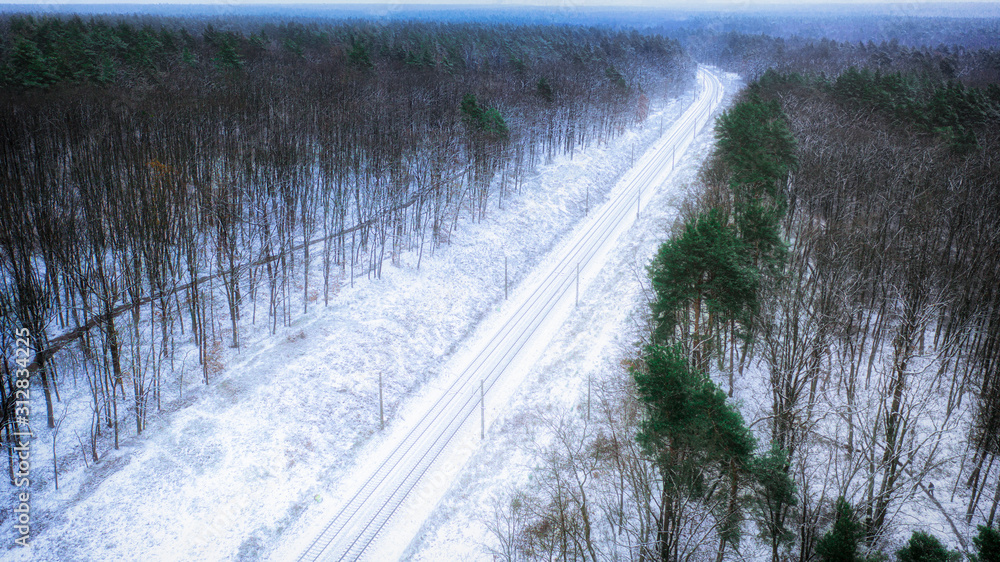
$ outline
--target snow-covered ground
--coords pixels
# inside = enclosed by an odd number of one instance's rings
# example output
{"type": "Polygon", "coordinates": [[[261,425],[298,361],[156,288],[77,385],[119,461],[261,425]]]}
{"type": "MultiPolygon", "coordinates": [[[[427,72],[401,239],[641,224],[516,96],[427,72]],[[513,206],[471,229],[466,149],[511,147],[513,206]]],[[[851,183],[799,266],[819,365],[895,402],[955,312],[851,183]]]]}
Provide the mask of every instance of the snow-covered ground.
{"type": "MultiPolygon", "coordinates": [[[[714,144],[713,132],[710,126],[702,131],[667,183],[644,208],[639,218],[620,240],[605,267],[580,296],[580,302],[493,424],[483,444],[462,469],[456,482],[438,505],[402,558],[427,562],[440,560],[490,561],[495,559],[490,550],[496,540],[487,528],[495,506],[518,487],[529,487],[535,470],[544,463],[545,443],[531,443],[535,431],[531,426],[542,420],[557,420],[565,415],[586,416],[588,392],[596,395],[596,388],[608,378],[621,375],[620,361],[634,355],[649,297],[646,267],[679,215],[681,204],[692,195],[698,169],[714,144]]],[[[724,88],[728,96],[739,90],[739,80],[733,75],[723,75],[724,88]]]]}
{"type": "Polygon", "coordinates": [[[711,129],[711,112],[719,101],[723,85],[711,74],[699,69],[699,98],[671,125],[656,146],[638,159],[635,167],[617,183],[607,204],[596,206],[587,218],[557,245],[504,304],[482,327],[426,392],[403,408],[397,426],[379,438],[379,444],[367,447],[346,480],[333,482],[335,500],[316,524],[305,527],[299,550],[309,550],[307,559],[352,559],[364,550],[365,560],[397,560],[463,465],[479,445],[481,426],[472,414],[485,395],[481,420],[488,426],[544,350],[552,336],[574,310],[577,291],[585,291],[592,277],[601,272],[620,235],[630,227],[636,215],[659,189],[669,188],[673,155],[684,156],[696,130],[711,129]]]}
{"type": "MultiPolygon", "coordinates": [[[[555,337],[487,434],[484,443],[459,473],[456,482],[435,509],[403,556],[404,561],[435,562],[443,560],[488,561],[496,559],[491,549],[499,550],[498,540],[489,526],[497,523],[496,513],[507,508],[517,490],[530,495],[538,490],[540,476],[548,466],[553,428],[544,424],[560,424],[569,419],[570,431],[581,431],[588,407],[588,395],[593,393],[595,413],[599,389],[613,378],[626,376],[621,361],[635,357],[650,297],[645,267],[679,215],[681,205],[699,189],[696,178],[699,165],[711,151],[714,139],[704,133],[674,177],[672,185],[652,201],[618,246],[607,266],[580,299],[580,304],[555,337]]],[[[969,497],[961,490],[953,495],[951,485],[965,456],[964,422],[954,418],[942,430],[935,415],[943,411],[948,388],[926,382],[917,406],[928,412],[923,420],[930,423],[920,438],[931,434],[938,443],[928,480],[912,490],[902,489],[892,508],[892,521],[883,545],[890,556],[905,543],[914,529],[932,533],[951,549],[970,547],[975,528],[965,523],[964,510],[969,497]],[[926,483],[939,481],[936,495],[927,494],[926,483]]],[[[767,366],[757,359],[736,382],[734,400],[748,423],[766,419],[770,405],[767,366]]],[[[828,491],[824,501],[831,504],[838,494],[838,486],[851,487],[830,474],[831,456],[841,454],[835,447],[814,443],[800,453],[816,479],[811,483],[828,491]]],[[[752,525],[748,523],[747,536],[733,560],[770,561],[770,547],[752,536],[752,525]]],[[[767,443],[767,423],[756,423],[752,426],[761,443],[767,443]]],[[[729,96],[738,91],[739,82],[730,74],[725,85],[729,96]]],[[[839,407],[842,397],[824,397],[824,408],[839,407]]],[[[834,382],[820,390],[825,394],[839,394],[834,382]]],[[[722,389],[728,388],[728,380],[716,380],[722,389]]],[[[892,351],[888,348],[883,355],[891,362],[892,351]]],[[[826,425],[835,425],[832,413],[826,425]]]]}
{"type": "MultiPolygon", "coordinates": [[[[690,94],[654,110],[645,124],[612,141],[542,165],[521,190],[479,224],[464,214],[450,244],[425,255],[418,271],[416,253],[402,254],[399,266],[386,266],[381,281],[359,280],[353,288],[343,277],[329,307],[316,300],[307,315],[295,315],[293,324],[272,337],[265,321],[243,326],[243,348],[213,350],[218,367],[209,386],[202,385],[193,345],[182,348],[177,360],[187,374],[164,390],[164,411],[153,415],[144,434],[124,440],[120,451],[104,451],[97,467],[85,468],[79,438],[86,442],[90,415],[86,383],[69,352],[57,356],[63,375],[55,417],[64,419],[56,443],[59,462],[59,491],[53,490],[52,441],[38,392],[32,419],[38,437],[32,444],[32,546],[26,549],[13,546],[13,493],[4,498],[0,532],[6,537],[0,559],[21,561],[108,560],[283,560],[299,554],[290,544],[336,504],[337,487],[364,452],[379,445],[378,374],[384,376],[387,428],[390,432],[403,412],[440,380],[444,367],[504,304],[504,257],[514,287],[584,218],[584,202],[588,190],[592,209],[605,200],[618,179],[659,134],[691,102],[690,94]]],[[[452,468],[458,477],[405,551],[404,560],[493,560],[488,548],[496,541],[487,528],[495,503],[515,488],[529,485],[546,447],[523,442],[537,420],[584,414],[590,380],[596,389],[602,377],[621,373],[620,360],[633,353],[647,296],[645,267],[677,217],[680,204],[692,193],[698,167],[712,147],[712,134],[705,129],[668,186],[650,201],[547,349],[487,432],[485,441],[466,465],[452,468]]],[[[892,543],[899,545],[914,527],[930,531],[954,548],[959,546],[945,512],[968,538],[971,530],[963,522],[965,496],[939,485],[935,500],[918,492],[897,516],[892,543]]],[[[747,420],[765,404],[745,399],[762,391],[763,367],[756,366],[735,389],[747,420]]],[[[965,452],[960,440],[944,440],[940,456],[946,460],[931,476],[939,482],[951,482],[965,452]]],[[[739,81],[731,75],[724,80],[727,94],[738,91],[739,81]]],[[[757,560],[753,547],[748,543],[743,557],[757,560]]],[[[321,287],[318,268],[310,287],[321,287]]]]}
{"type": "MultiPolygon", "coordinates": [[[[518,195],[508,198],[480,224],[464,215],[450,245],[425,255],[418,271],[416,253],[401,255],[399,267],[385,267],[381,281],[358,281],[352,289],[345,278],[327,308],[319,301],[272,337],[264,320],[244,328],[241,350],[214,349],[217,369],[209,386],[201,385],[194,347],[185,348],[177,359],[188,375],[164,388],[164,411],[153,414],[143,435],[123,440],[120,450],[104,451],[98,465],[86,469],[78,437],[85,441],[90,413],[85,379],[74,374],[72,353],[62,352],[62,402],[56,406],[56,418],[65,418],[56,441],[59,463],[59,491],[53,489],[52,433],[44,428],[44,408],[34,407],[32,422],[38,437],[33,443],[31,548],[16,548],[5,541],[4,560],[252,560],[272,556],[282,559],[289,528],[300,526],[323,511],[328,484],[341,478],[365,444],[379,440],[378,374],[384,379],[387,424],[390,429],[406,401],[439,376],[443,365],[504,300],[504,257],[515,286],[583,216],[587,191],[592,207],[603,201],[618,178],[659,135],[661,116],[667,123],[690,103],[690,94],[654,110],[645,124],[602,146],[595,146],[539,167],[518,195]]],[[[672,217],[668,199],[649,205],[637,228],[649,229],[645,248],[631,257],[619,257],[619,269],[601,275],[582,301],[605,302],[598,318],[624,320],[636,301],[646,259],[672,217]],[[611,300],[622,294],[631,301],[611,300]]],[[[613,322],[591,327],[604,342],[612,341],[620,329],[613,322]]],[[[558,402],[572,399],[573,379],[565,379],[562,390],[546,396],[558,402]]],[[[11,518],[3,517],[0,533],[13,537],[11,518]]],[[[698,162],[690,160],[680,177],[693,175],[698,162]]],[[[706,140],[695,153],[705,155],[706,140]]]]}

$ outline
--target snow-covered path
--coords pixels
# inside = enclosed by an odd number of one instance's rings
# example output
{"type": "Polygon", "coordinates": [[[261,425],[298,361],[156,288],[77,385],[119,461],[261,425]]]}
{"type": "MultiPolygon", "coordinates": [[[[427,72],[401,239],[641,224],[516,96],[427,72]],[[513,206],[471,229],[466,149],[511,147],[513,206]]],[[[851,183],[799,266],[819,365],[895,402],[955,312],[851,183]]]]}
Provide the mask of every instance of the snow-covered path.
{"type": "Polygon", "coordinates": [[[667,181],[679,156],[683,155],[701,128],[708,124],[723,95],[720,78],[702,68],[698,73],[700,95],[662,138],[619,183],[608,202],[599,208],[550,254],[493,319],[485,325],[464,352],[454,357],[447,382],[428,389],[380,446],[360,459],[341,493],[341,501],[317,527],[306,529],[281,557],[300,555],[299,560],[398,559],[480,441],[481,428],[495,416],[499,406],[506,402],[574,306],[578,294],[599,273],[619,236],[630,226],[655,191],[667,181]]]}

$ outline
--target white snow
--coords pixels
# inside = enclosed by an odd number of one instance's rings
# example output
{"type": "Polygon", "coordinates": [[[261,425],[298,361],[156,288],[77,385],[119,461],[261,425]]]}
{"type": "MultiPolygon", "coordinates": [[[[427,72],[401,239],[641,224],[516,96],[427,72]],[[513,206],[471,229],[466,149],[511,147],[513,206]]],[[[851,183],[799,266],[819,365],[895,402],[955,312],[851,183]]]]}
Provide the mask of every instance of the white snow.
{"type": "MultiPolygon", "coordinates": [[[[604,381],[625,375],[620,360],[634,358],[650,296],[643,291],[648,285],[645,268],[679,216],[684,199],[695,194],[698,168],[713,146],[711,135],[702,134],[696,147],[672,179],[672,185],[652,201],[615,250],[611,260],[581,299],[581,304],[558,333],[490,429],[484,443],[473,456],[405,552],[403,560],[431,562],[446,560],[493,561],[497,540],[488,527],[497,507],[517,490],[535,492],[537,473],[544,468],[552,432],[543,425],[570,417],[581,427],[587,407],[588,380],[595,389],[604,381]]],[[[883,551],[891,556],[917,529],[932,533],[951,549],[961,548],[948,518],[970,546],[975,527],[964,523],[967,494],[961,487],[953,497],[952,490],[965,450],[966,419],[957,411],[946,425],[941,420],[949,386],[932,384],[919,367],[911,367],[919,398],[912,407],[923,410],[922,423],[917,439],[941,439],[935,456],[928,461],[926,446],[917,462],[931,462],[930,479],[938,482],[934,503],[923,489],[903,490],[891,508],[894,515],[883,551]]],[[[762,361],[755,361],[735,383],[734,401],[762,444],[767,442],[769,401],[768,370],[762,361]]],[[[800,452],[814,488],[824,488],[829,504],[837,498],[839,485],[856,492],[859,475],[834,474],[840,463],[830,461],[839,451],[829,445],[812,441],[800,452]]],[[[834,412],[843,400],[834,383],[839,375],[829,372],[829,388],[823,387],[822,408],[831,412],[816,430],[836,441],[834,412]]],[[[755,529],[748,522],[738,559],[753,561],[770,561],[770,548],[755,537],[755,529]]],[[[739,79],[729,74],[725,90],[732,95],[739,88],[739,79]]],[[[885,361],[892,362],[891,348],[882,354],[885,361]]],[[[720,388],[728,389],[728,380],[718,380],[720,388]]],[[[875,385],[869,390],[874,400],[879,390],[875,385]]],[[[877,411],[873,404],[868,415],[877,411]]]]}
{"type": "MultiPolygon", "coordinates": [[[[164,389],[164,411],[152,414],[143,435],[124,438],[120,451],[105,450],[98,465],[86,469],[77,435],[86,442],[90,416],[86,383],[72,353],[60,353],[62,402],[56,406],[56,417],[66,416],[57,440],[60,490],[52,489],[52,433],[46,429],[40,392],[34,396],[33,423],[38,438],[32,442],[32,546],[23,550],[6,541],[0,559],[16,561],[282,560],[296,557],[313,529],[324,522],[360,475],[354,468],[375,457],[388,436],[442,389],[448,365],[504,312],[504,261],[507,257],[512,289],[523,283],[550,251],[585,218],[584,201],[588,190],[591,210],[607,199],[635,153],[641,154],[659,138],[661,115],[669,122],[692,101],[690,94],[655,109],[645,124],[602,146],[592,146],[539,167],[523,188],[478,223],[463,215],[449,245],[424,253],[419,271],[416,252],[401,254],[398,267],[386,264],[381,280],[358,280],[353,288],[342,275],[328,308],[320,299],[272,337],[266,320],[243,324],[242,349],[216,348],[213,353],[220,366],[208,387],[201,383],[194,345],[182,347],[176,358],[186,375],[164,389]],[[378,430],[378,373],[385,382],[386,432],[378,430]]],[[[448,466],[435,481],[415,494],[423,513],[395,518],[410,522],[394,532],[417,539],[393,547],[407,561],[493,560],[488,548],[494,541],[486,527],[494,503],[512,489],[529,485],[546,443],[529,443],[540,420],[585,412],[589,382],[622,371],[618,361],[632,352],[647,303],[645,267],[677,218],[681,204],[694,187],[697,170],[713,143],[712,129],[704,129],[664,189],[650,201],[580,297],[580,302],[532,366],[525,366],[524,383],[487,402],[488,435],[481,443],[476,426],[458,443],[472,456],[468,463],[448,466]]],[[[958,546],[941,511],[919,494],[898,517],[902,525],[920,524],[954,548],[958,546]]],[[[765,369],[758,367],[737,383],[737,396],[747,421],[758,418],[765,369]]],[[[941,456],[949,461],[936,469],[941,482],[951,482],[963,453],[959,439],[944,440],[941,456]]],[[[950,499],[950,486],[938,486],[936,496],[965,533],[963,495],[950,499]]],[[[0,534],[13,537],[8,496],[0,534]]],[[[727,74],[724,85],[730,95],[737,90],[738,78],[727,74]]],[[[309,286],[323,287],[318,266],[309,286]]],[[[758,559],[750,540],[745,559],[758,559]]],[[[908,526],[895,539],[898,544],[908,536],[908,526]]]]}
{"type": "MultiPolygon", "coordinates": [[[[494,561],[489,548],[495,541],[485,524],[493,516],[493,505],[514,489],[530,485],[533,470],[541,464],[546,445],[547,432],[536,430],[540,421],[551,421],[570,413],[585,416],[589,381],[594,388],[609,376],[621,376],[620,360],[630,356],[641,331],[642,316],[648,305],[643,287],[647,283],[645,267],[677,218],[682,204],[689,196],[699,167],[714,142],[712,128],[705,128],[666,183],[644,208],[638,219],[612,250],[607,265],[596,274],[587,291],[581,293],[580,304],[556,333],[550,344],[492,425],[483,444],[470,460],[403,556],[404,560],[425,561],[458,560],[469,561],[494,561]]],[[[725,75],[724,89],[731,94],[737,81],[734,75],[725,75]]]]}
{"type": "MultiPolygon", "coordinates": [[[[503,257],[507,257],[512,287],[521,282],[558,240],[583,218],[586,191],[592,208],[605,200],[619,175],[629,168],[632,149],[640,153],[657,138],[661,114],[670,120],[691,101],[690,94],[654,111],[644,126],[625,133],[606,146],[593,146],[539,167],[517,196],[509,197],[480,224],[463,215],[451,244],[425,255],[418,271],[416,252],[401,255],[399,267],[386,266],[381,280],[359,280],[353,289],[343,276],[328,308],[315,300],[307,315],[295,315],[291,326],[279,328],[273,337],[261,316],[254,327],[244,322],[241,350],[220,347],[211,351],[218,366],[210,385],[202,385],[194,345],[181,346],[176,360],[185,377],[164,387],[163,412],[152,414],[143,435],[123,437],[120,450],[102,450],[99,464],[86,469],[77,435],[86,442],[90,413],[85,379],[77,372],[74,383],[75,356],[67,351],[57,355],[63,375],[57,417],[67,414],[57,440],[60,488],[53,490],[50,432],[44,428],[44,410],[36,400],[32,421],[38,437],[33,443],[31,548],[6,547],[5,560],[244,560],[292,556],[287,541],[337,503],[346,471],[380,443],[378,412],[378,373],[384,378],[387,430],[391,431],[410,402],[432,393],[443,367],[468,340],[479,323],[503,305],[503,257]]],[[[0,524],[0,533],[13,536],[10,518],[0,524]]],[[[133,433],[129,416],[122,414],[122,427],[133,433]]],[[[318,267],[309,286],[321,288],[318,267]]]]}
{"type": "Polygon", "coordinates": [[[337,559],[353,548],[359,538],[367,546],[368,529],[382,529],[374,545],[368,548],[364,558],[374,560],[396,560],[478,444],[477,430],[492,420],[498,409],[504,405],[573,309],[576,290],[585,290],[592,278],[600,272],[619,235],[631,224],[633,214],[648,204],[648,196],[662,186],[671,173],[670,150],[683,155],[695,131],[711,123],[707,114],[717,98],[710,75],[699,72],[703,87],[697,102],[674,124],[669,127],[661,142],[638,160],[637,165],[618,182],[608,204],[597,207],[571,234],[563,239],[512,295],[511,301],[485,323],[462,352],[445,368],[444,387],[433,384],[425,396],[408,404],[396,428],[357,464],[353,474],[336,487],[350,491],[350,497],[338,496],[337,505],[343,507],[327,514],[304,534],[300,547],[303,551],[311,543],[307,539],[323,535],[319,547],[331,547],[323,552],[324,559],[337,559]],[[475,423],[474,410],[482,391],[479,382],[483,381],[490,414],[481,413],[482,425],[475,423]],[[396,506],[394,496],[408,494],[397,515],[386,521],[387,505],[396,506]],[[406,481],[421,478],[412,492],[406,481]],[[431,452],[437,460],[423,465],[431,452]],[[334,525],[327,535],[327,521],[334,525]],[[647,199],[638,197],[644,189],[647,199]],[[453,419],[462,427],[451,426],[453,419]]]}

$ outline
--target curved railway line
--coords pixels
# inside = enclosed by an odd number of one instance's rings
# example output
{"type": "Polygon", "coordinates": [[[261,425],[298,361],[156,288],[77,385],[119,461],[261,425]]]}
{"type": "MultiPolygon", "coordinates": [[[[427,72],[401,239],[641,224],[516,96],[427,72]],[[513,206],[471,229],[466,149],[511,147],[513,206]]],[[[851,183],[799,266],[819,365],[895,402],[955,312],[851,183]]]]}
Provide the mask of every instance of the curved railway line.
{"type": "Polygon", "coordinates": [[[578,285],[581,271],[595,271],[602,267],[608,253],[620,234],[631,225],[643,204],[643,193],[652,194],[673,170],[675,157],[682,155],[698,133],[710,120],[722,97],[722,85],[720,79],[702,67],[697,72],[701,94],[626,177],[626,184],[584,222],[586,228],[578,228],[569,241],[560,246],[561,258],[540,275],[541,280],[514,297],[513,305],[506,309],[506,316],[473,357],[460,368],[459,374],[402,436],[358,488],[347,495],[347,500],[298,557],[298,561],[359,560],[371,546],[390,520],[462,427],[474,422],[483,391],[487,395],[520,356],[545,320],[557,309],[573,306],[574,286],[578,285]]]}

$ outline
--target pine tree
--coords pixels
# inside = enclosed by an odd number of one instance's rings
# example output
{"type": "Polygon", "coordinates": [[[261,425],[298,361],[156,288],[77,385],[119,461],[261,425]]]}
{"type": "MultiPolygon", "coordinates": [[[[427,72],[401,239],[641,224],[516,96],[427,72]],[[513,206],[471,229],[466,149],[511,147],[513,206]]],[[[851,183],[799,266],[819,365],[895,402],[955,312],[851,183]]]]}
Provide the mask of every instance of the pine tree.
{"type": "Polygon", "coordinates": [[[899,562],[947,562],[953,560],[959,560],[961,557],[960,553],[947,550],[937,538],[932,535],[919,531],[914,531],[906,546],[896,552],[899,562]]]}
{"type": "Polygon", "coordinates": [[[746,247],[752,262],[760,272],[773,278],[779,275],[786,258],[787,246],[780,233],[780,224],[785,211],[763,202],[760,198],[746,197],[736,197],[735,224],[740,240],[746,247]]]}
{"type": "Polygon", "coordinates": [[[973,543],[976,549],[978,558],[977,562],[1000,562],[1000,532],[990,527],[980,525],[978,528],[978,535],[973,538],[973,543]]]}
{"type": "Polygon", "coordinates": [[[494,108],[483,108],[473,94],[466,94],[461,101],[460,110],[468,125],[473,131],[484,134],[489,139],[502,139],[507,137],[509,130],[505,120],[499,111],[494,108]]]}
{"type": "Polygon", "coordinates": [[[858,553],[858,542],[863,536],[862,526],[854,517],[853,509],[842,495],[836,502],[836,519],[831,530],[820,538],[816,546],[816,552],[822,562],[855,562],[863,559],[858,553]]]}
{"type": "Polygon", "coordinates": [[[743,243],[738,239],[733,228],[727,225],[722,213],[715,209],[700,215],[685,225],[681,233],[661,246],[656,257],[649,267],[652,284],[657,297],[652,306],[657,342],[686,341],[691,345],[696,367],[703,368],[709,351],[701,348],[710,340],[712,326],[708,323],[709,317],[717,324],[723,324],[732,319],[745,324],[757,309],[758,274],[749,264],[743,243]]]}
{"type": "Polygon", "coordinates": [[[350,64],[356,68],[363,70],[373,69],[374,65],[372,61],[367,47],[361,41],[354,41],[348,53],[348,60],[350,64]]]}
{"type": "Polygon", "coordinates": [[[15,42],[10,61],[11,71],[10,79],[17,85],[25,88],[44,87],[56,82],[58,78],[54,71],[45,59],[42,52],[33,40],[22,37],[15,42]]]}
{"type": "Polygon", "coordinates": [[[775,442],[767,452],[753,460],[752,471],[755,482],[755,510],[762,535],[770,541],[772,550],[772,560],[779,560],[778,552],[781,547],[794,541],[796,535],[787,528],[786,524],[789,508],[797,504],[795,484],[789,474],[788,455],[775,442]]]}
{"type": "Polygon", "coordinates": [[[786,117],[777,101],[765,101],[754,91],[743,101],[721,116],[716,127],[719,155],[732,171],[730,182],[734,203],[734,219],[740,238],[748,247],[754,264],[764,272],[775,274],[784,261],[785,247],[780,234],[780,224],[787,211],[787,200],[783,187],[790,173],[797,165],[796,142],[790,131],[786,117]]]}
{"type": "Polygon", "coordinates": [[[219,69],[225,71],[233,71],[241,69],[243,65],[243,60],[236,50],[236,40],[234,36],[220,34],[218,44],[219,51],[215,59],[216,64],[219,69]]]}
{"type": "Polygon", "coordinates": [[[670,472],[677,476],[673,481],[679,483],[686,481],[693,490],[696,480],[680,476],[683,470],[701,471],[715,464],[736,460],[743,466],[748,466],[754,446],[754,441],[737,410],[727,403],[726,395],[702,372],[691,369],[678,346],[649,346],[644,357],[645,369],[637,369],[633,372],[640,398],[646,406],[648,414],[639,435],[639,441],[649,452],[671,467],[670,472]],[[681,460],[688,466],[682,469],[681,460]]]}
{"type": "Polygon", "coordinates": [[[552,102],[554,99],[554,93],[552,88],[546,77],[541,77],[537,83],[536,90],[538,95],[547,102],[552,102]]]}
{"type": "Polygon", "coordinates": [[[460,105],[460,109],[462,114],[472,126],[476,126],[483,119],[483,110],[479,105],[475,95],[470,93],[464,95],[460,105]]]}
{"type": "Polygon", "coordinates": [[[796,165],[795,140],[789,129],[787,121],[777,101],[764,101],[755,93],[750,93],[747,100],[738,104],[719,118],[716,128],[719,150],[723,159],[733,169],[733,182],[740,184],[755,184],[774,199],[779,201],[776,182],[784,180],[796,165]]]}
{"type": "Polygon", "coordinates": [[[197,60],[195,56],[188,47],[185,46],[182,50],[181,57],[182,62],[190,67],[194,68],[197,64],[197,60]]]}
{"type": "MultiPolygon", "coordinates": [[[[643,368],[634,368],[633,373],[640,399],[645,406],[647,415],[636,438],[644,451],[656,461],[663,479],[662,504],[664,512],[659,522],[658,541],[662,560],[670,559],[677,546],[677,530],[681,524],[677,506],[680,499],[704,499],[709,490],[721,484],[727,476],[732,479],[746,473],[751,465],[754,440],[738,411],[726,402],[726,396],[703,372],[690,369],[682,349],[675,347],[651,346],[646,349],[643,368]]],[[[738,520],[731,509],[721,517],[723,539],[734,542],[738,539],[738,520]]]]}

